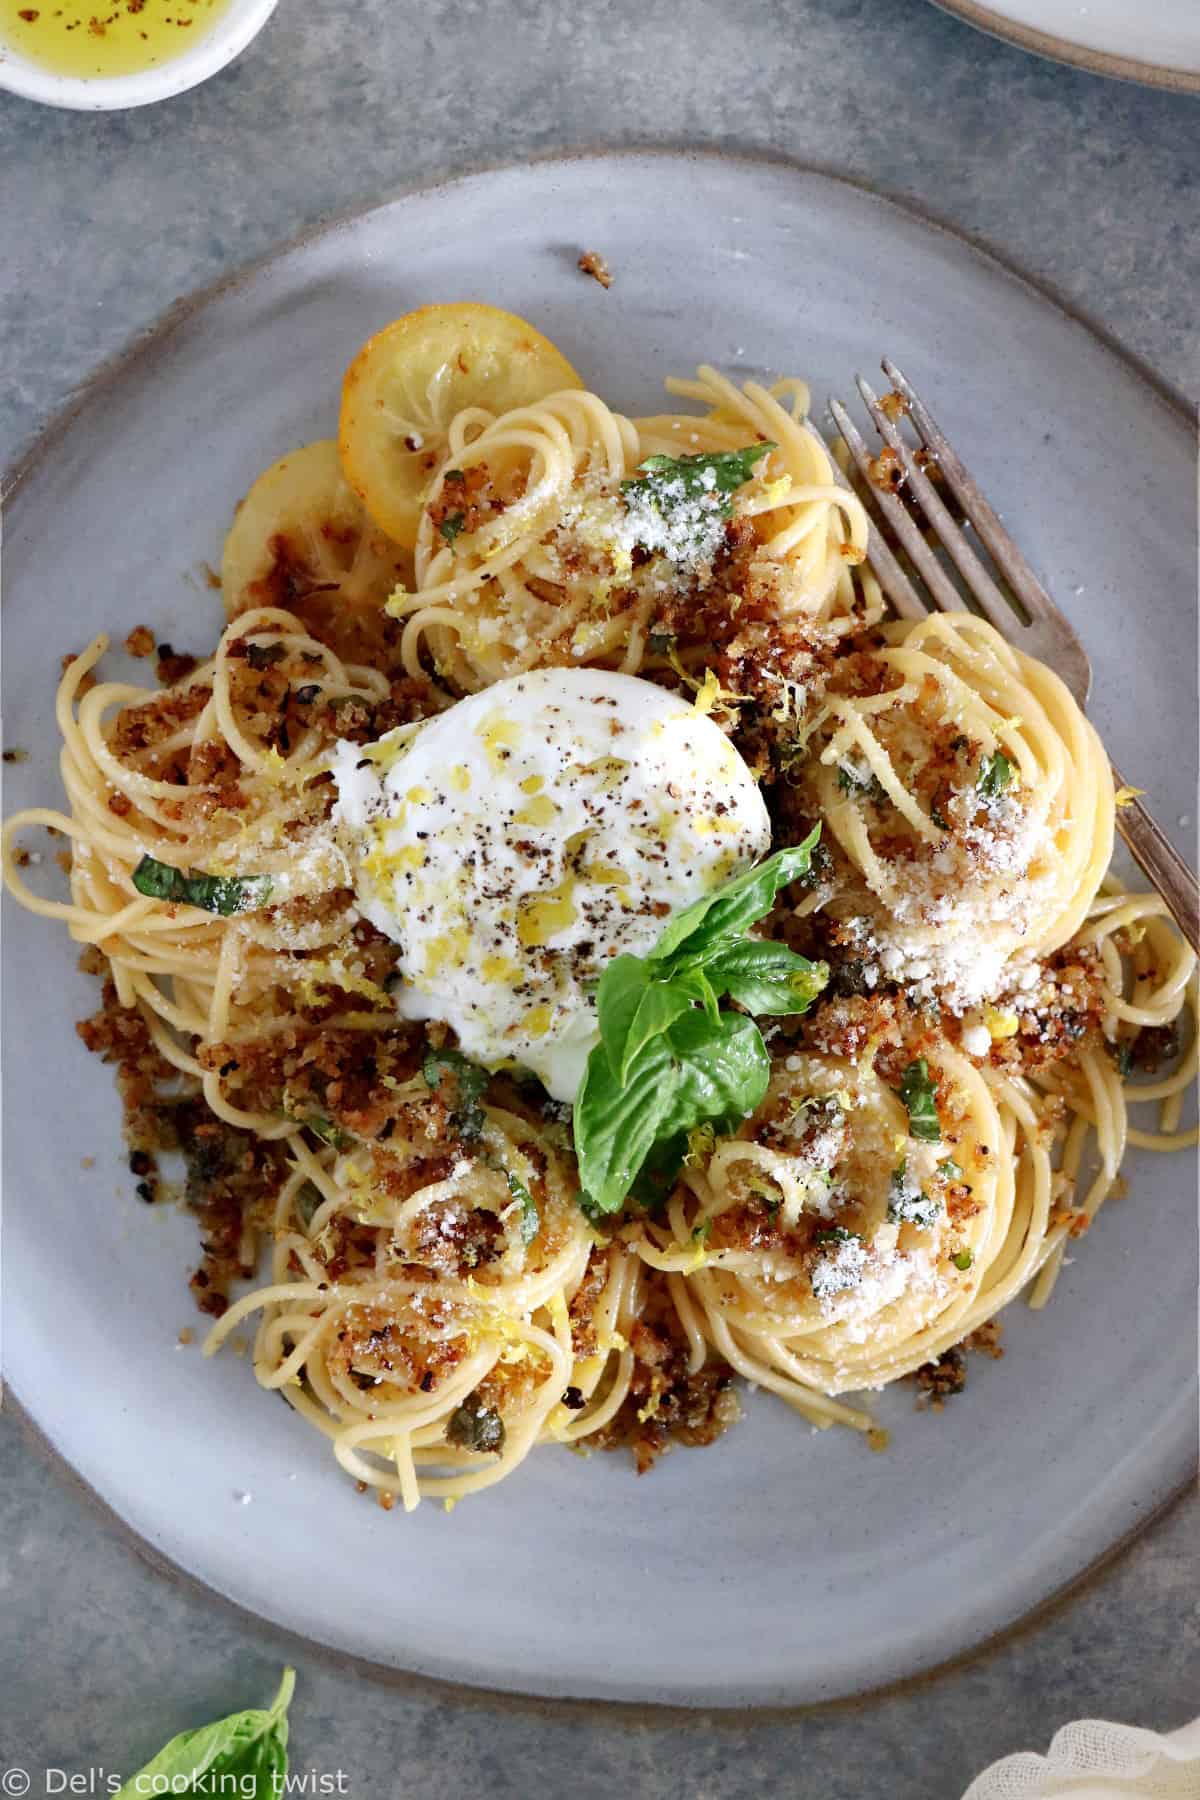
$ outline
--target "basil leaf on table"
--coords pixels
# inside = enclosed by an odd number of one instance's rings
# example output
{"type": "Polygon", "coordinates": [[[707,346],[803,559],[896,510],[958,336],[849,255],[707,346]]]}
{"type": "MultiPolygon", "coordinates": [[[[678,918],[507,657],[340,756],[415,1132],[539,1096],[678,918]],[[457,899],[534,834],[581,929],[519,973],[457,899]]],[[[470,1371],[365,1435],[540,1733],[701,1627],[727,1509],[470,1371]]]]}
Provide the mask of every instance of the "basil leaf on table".
{"type": "Polygon", "coordinates": [[[209,1725],[177,1735],[144,1768],[121,1788],[116,1800],[142,1800],[147,1794],[195,1795],[214,1796],[235,1793],[244,1800],[279,1800],[287,1773],[288,1709],[294,1687],[294,1670],[287,1668],[270,1709],[239,1712],[209,1725]]]}

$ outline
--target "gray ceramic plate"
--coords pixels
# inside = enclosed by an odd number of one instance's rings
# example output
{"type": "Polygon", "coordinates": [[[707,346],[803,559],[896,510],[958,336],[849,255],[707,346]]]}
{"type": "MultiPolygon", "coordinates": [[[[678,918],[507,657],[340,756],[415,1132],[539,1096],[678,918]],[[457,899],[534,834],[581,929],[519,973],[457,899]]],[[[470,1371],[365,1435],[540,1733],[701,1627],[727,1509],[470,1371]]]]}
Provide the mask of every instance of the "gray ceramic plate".
{"type": "MultiPolygon", "coordinates": [[[[917,1672],[981,1642],[1073,1579],[1184,1483],[1194,1458],[1194,1211],[1187,1159],[1132,1164],[1130,1199],[1109,1207],[1043,1316],[1011,1311],[1006,1361],[975,1368],[967,1396],[941,1416],[917,1414],[909,1387],[880,1402],[894,1447],[874,1456],[851,1434],[814,1434],[762,1394],[750,1398],[747,1420],[708,1452],[678,1452],[642,1481],[620,1459],[541,1452],[502,1488],[455,1511],[386,1515],[356,1495],[309,1428],[255,1384],[247,1361],[174,1348],[185,1323],[196,1227],[181,1214],[148,1215],[123,1165],[110,1073],[77,1045],[72,1025],[94,1000],[67,941],[11,907],[5,937],[7,1353],[11,1387],[61,1454],[156,1551],[256,1612],[320,1641],[383,1664],[509,1689],[714,1705],[822,1700],[917,1672]]],[[[199,649],[215,641],[219,611],[198,570],[218,558],[224,522],[256,472],[287,448],[331,430],[343,365],[368,332],[421,301],[484,298],[531,317],[617,406],[655,410],[662,376],[708,358],[744,375],[802,370],[822,397],[888,350],[926,390],[1094,651],[1097,717],[1121,763],[1171,822],[1191,805],[1194,639],[1190,428],[1185,416],[1084,327],[968,245],[848,185],[781,166],[704,157],[647,155],[558,162],[476,176],[337,224],[183,311],[92,390],[36,452],[7,509],[4,742],[33,749],[7,779],[6,807],[58,794],[51,698],[61,652],[146,619],[177,645],[199,649]],[[605,253],[616,277],[608,293],[575,271],[582,246],[605,253]]]]}

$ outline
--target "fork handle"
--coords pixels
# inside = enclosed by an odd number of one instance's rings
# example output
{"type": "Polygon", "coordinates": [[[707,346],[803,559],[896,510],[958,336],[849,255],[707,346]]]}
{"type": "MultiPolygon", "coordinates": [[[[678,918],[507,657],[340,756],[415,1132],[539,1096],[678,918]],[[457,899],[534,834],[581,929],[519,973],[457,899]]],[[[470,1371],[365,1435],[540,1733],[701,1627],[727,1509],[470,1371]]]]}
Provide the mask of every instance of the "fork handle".
{"type": "MultiPolygon", "coordinates": [[[[1172,845],[1139,799],[1134,798],[1131,803],[1117,808],[1116,819],[1117,829],[1138,865],[1164,900],[1191,947],[1200,954],[1200,891],[1195,874],[1172,845]]],[[[1114,785],[1118,790],[1126,785],[1114,764],[1112,771],[1114,785]]]]}

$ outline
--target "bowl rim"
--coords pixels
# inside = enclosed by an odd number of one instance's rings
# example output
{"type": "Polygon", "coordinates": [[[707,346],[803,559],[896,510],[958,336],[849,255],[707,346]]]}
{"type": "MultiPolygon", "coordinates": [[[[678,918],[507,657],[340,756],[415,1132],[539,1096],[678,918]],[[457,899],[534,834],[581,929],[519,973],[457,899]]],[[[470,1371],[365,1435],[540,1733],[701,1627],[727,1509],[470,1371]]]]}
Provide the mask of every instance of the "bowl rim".
{"type": "Polygon", "coordinates": [[[124,75],[85,77],[60,74],[29,59],[9,43],[0,43],[0,88],[32,101],[60,109],[91,112],[130,109],[165,100],[199,85],[239,56],[264,27],[279,0],[231,0],[229,7],[195,46],[153,68],[124,75]]]}

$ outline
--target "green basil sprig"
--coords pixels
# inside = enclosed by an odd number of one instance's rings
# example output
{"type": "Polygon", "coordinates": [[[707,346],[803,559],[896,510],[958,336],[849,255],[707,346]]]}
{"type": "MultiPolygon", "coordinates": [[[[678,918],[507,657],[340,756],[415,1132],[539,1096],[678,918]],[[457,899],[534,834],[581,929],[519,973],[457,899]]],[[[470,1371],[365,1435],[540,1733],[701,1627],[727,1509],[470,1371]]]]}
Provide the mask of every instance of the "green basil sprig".
{"type": "Polygon", "coordinates": [[[146,1794],[209,1795],[232,1793],[255,1800],[275,1800],[283,1793],[288,1767],[288,1708],[296,1681],[293,1669],[285,1668],[277,1695],[269,1710],[246,1710],[195,1730],[183,1732],[171,1740],[144,1768],[121,1788],[116,1800],[141,1800],[146,1794]]]}
{"type": "Polygon", "coordinates": [[[806,1011],[828,980],[828,966],[811,962],[781,944],[743,936],[770,909],[780,889],[808,872],[819,825],[803,843],[783,850],[695,903],[671,921],[648,956],[621,955],[606,968],[596,993],[600,1042],[592,1051],[574,1107],[574,1139],[588,1212],[616,1212],[640,1176],[661,1184],[673,1179],[684,1158],[688,1133],[704,1122],[727,1133],[762,1102],[770,1076],[770,1060],[758,1027],[745,1013],[720,1010],[725,996],[760,1014],[797,1014],[806,1011]]]}
{"type": "Polygon", "coordinates": [[[226,916],[257,909],[265,905],[273,884],[270,876],[225,877],[196,872],[189,875],[146,854],[134,870],[132,880],[137,891],[146,896],[171,902],[191,905],[207,911],[226,916]]]}

